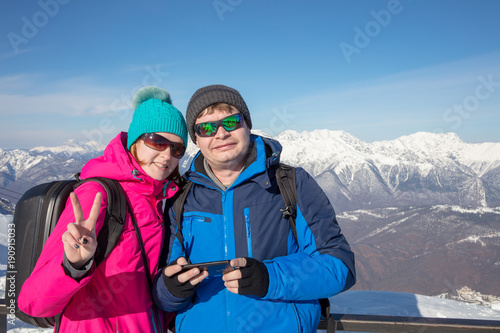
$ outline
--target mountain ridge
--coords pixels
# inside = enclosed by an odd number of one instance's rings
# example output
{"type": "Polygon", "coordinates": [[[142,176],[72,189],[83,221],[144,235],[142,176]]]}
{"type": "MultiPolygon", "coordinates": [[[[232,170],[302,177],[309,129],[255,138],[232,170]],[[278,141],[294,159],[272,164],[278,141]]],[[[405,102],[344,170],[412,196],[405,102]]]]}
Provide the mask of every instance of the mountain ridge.
{"type": "Polygon", "coordinates": [[[500,296],[500,282],[497,278],[500,273],[500,207],[491,208],[487,207],[467,208],[450,205],[427,206],[403,208],[397,207],[350,211],[337,214],[337,219],[356,256],[356,265],[358,281],[353,289],[360,290],[374,290],[406,292],[429,295],[448,293],[466,286],[485,294],[500,296]]]}
{"type": "MultiPolygon", "coordinates": [[[[344,131],[321,130],[298,132],[286,130],[275,137],[283,147],[280,161],[304,169],[311,174],[329,198],[337,214],[337,219],[356,256],[358,279],[355,289],[398,291],[435,295],[468,286],[483,293],[498,296],[500,268],[499,246],[500,228],[500,143],[469,144],[464,142],[454,133],[441,134],[420,132],[392,140],[367,143],[344,131]]],[[[29,150],[0,150],[0,198],[6,194],[21,193],[38,183],[60,179],[70,179],[89,159],[102,154],[100,147],[71,141],[60,147],[39,147],[29,150]]],[[[190,142],[185,156],[180,162],[180,171],[184,172],[199,149],[190,142]]],[[[9,212],[9,203],[2,199],[2,211],[9,212]]],[[[254,133],[269,136],[259,130],[254,133]]]]}
{"type": "MultiPolygon", "coordinates": [[[[286,130],[275,137],[283,147],[281,158],[282,162],[303,168],[312,175],[323,188],[338,212],[367,208],[436,204],[454,204],[464,206],[500,206],[500,143],[465,143],[454,133],[436,133],[420,132],[390,140],[367,143],[344,131],[322,130],[297,132],[292,130],[286,130]]],[[[59,147],[38,147],[28,150],[12,150],[0,149],[0,186],[21,193],[36,183],[71,177],[90,159],[102,154],[102,148],[95,143],[81,143],[71,140],[59,147]]],[[[190,143],[185,156],[180,163],[181,172],[185,171],[198,150],[194,144],[190,143]]],[[[256,130],[255,133],[267,136],[263,132],[256,130]]]]}

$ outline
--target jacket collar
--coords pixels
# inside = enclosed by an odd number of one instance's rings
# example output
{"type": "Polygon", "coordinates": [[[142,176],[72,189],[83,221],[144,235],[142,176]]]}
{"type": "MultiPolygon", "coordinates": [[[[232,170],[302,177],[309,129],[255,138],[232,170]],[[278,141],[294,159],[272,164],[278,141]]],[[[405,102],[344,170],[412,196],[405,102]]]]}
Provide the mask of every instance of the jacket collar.
{"type": "MultiPolygon", "coordinates": [[[[250,180],[262,186],[263,188],[267,188],[271,186],[268,172],[265,170],[279,164],[282,147],[278,141],[271,139],[251,134],[250,138],[251,149],[244,169],[230,187],[230,189],[248,180],[250,180]]],[[[185,174],[186,178],[195,182],[211,188],[219,188],[208,176],[205,171],[203,164],[204,156],[199,152],[194,158],[190,168],[185,174]]]]}

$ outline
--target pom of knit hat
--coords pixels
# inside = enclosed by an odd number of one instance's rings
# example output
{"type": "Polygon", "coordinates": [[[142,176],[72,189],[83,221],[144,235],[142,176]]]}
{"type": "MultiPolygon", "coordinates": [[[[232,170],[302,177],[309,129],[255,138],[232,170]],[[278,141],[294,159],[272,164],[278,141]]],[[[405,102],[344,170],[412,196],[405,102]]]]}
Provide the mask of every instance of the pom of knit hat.
{"type": "Polygon", "coordinates": [[[150,99],[157,99],[172,105],[172,101],[169,93],[165,90],[161,88],[154,86],[148,86],[144,87],[137,91],[132,101],[132,105],[134,110],[142,103],[150,99]]]}
{"type": "Polygon", "coordinates": [[[187,147],[187,143],[188,133],[184,117],[180,111],[171,104],[170,94],[165,90],[158,87],[151,86],[142,88],[137,92],[133,99],[133,104],[135,109],[128,132],[127,145],[128,150],[131,146],[142,134],[151,133],[163,132],[175,134],[181,138],[187,147]]]}

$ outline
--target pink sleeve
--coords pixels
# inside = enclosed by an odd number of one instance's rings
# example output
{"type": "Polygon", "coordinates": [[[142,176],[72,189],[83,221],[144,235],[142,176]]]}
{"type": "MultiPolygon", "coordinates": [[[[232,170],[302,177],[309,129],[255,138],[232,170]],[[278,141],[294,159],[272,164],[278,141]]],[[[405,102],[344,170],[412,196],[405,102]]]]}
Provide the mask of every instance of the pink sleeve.
{"type": "MultiPolygon", "coordinates": [[[[21,289],[18,300],[18,306],[20,310],[32,316],[41,317],[53,316],[61,312],[74,294],[88,283],[94,272],[94,266],[85,277],[78,281],[65,274],[62,264],[64,251],[62,240],[62,235],[67,229],[67,225],[75,221],[72,205],[70,200],[68,199],[66,206],[56,226],[46,242],[34,269],[30,277],[26,280],[21,289]]],[[[96,233],[98,233],[103,224],[106,211],[107,197],[105,190],[102,186],[94,182],[88,182],[75,190],[83,210],[85,219],[87,218],[91,209],[96,194],[100,191],[103,195],[103,199],[99,216],[96,226],[96,233]]]]}

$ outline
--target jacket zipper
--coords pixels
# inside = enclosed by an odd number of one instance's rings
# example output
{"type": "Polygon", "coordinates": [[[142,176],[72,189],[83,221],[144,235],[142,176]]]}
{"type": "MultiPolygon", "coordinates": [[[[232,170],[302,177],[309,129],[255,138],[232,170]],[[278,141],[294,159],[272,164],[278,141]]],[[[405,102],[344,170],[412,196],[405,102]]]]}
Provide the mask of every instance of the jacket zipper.
{"type": "MultiPolygon", "coordinates": [[[[226,191],[221,191],[222,195],[221,199],[222,207],[223,222],[224,232],[224,250],[225,258],[228,258],[228,224],[229,222],[227,218],[227,213],[225,209],[226,197],[226,191]]],[[[231,327],[231,320],[230,322],[231,315],[229,301],[230,303],[230,296],[228,291],[227,290],[225,295],[226,301],[226,327],[231,327]]]]}
{"type": "Polygon", "coordinates": [[[248,257],[253,258],[252,248],[251,235],[250,219],[249,208],[245,208],[244,210],[244,214],[246,226],[246,230],[247,244],[248,257]]]}
{"type": "Polygon", "coordinates": [[[299,318],[296,307],[295,303],[291,302],[290,303],[294,312],[295,317],[297,326],[297,332],[300,332],[300,323],[299,318]]]}

